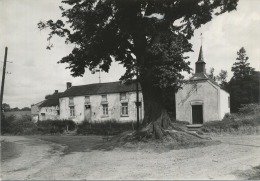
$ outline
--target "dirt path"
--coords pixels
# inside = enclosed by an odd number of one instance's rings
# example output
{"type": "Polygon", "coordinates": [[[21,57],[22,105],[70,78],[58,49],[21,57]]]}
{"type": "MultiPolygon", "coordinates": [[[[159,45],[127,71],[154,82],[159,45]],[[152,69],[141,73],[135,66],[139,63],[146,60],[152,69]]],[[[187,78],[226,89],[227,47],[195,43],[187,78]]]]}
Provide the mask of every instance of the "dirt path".
{"type": "Polygon", "coordinates": [[[83,179],[174,179],[247,179],[249,174],[253,167],[260,165],[260,136],[248,136],[228,137],[224,137],[215,137],[214,139],[222,141],[222,143],[218,145],[188,149],[177,150],[161,153],[157,153],[153,151],[146,150],[132,151],[125,151],[117,149],[110,151],[96,151],[74,152],[67,155],[61,156],[64,146],[43,141],[36,139],[31,139],[20,137],[1,137],[7,141],[23,145],[24,147],[20,157],[12,159],[2,163],[1,179],[45,179],[43,180],[83,179]]]}

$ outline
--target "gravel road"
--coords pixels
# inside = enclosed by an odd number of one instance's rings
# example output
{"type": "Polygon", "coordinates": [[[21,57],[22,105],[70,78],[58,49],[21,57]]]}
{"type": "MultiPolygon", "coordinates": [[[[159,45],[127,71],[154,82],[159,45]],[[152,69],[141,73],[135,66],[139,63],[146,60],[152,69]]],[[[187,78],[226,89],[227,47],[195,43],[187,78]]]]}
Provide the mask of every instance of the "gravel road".
{"type": "Polygon", "coordinates": [[[75,152],[64,155],[63,152],[65,146],[48,142],[34,138],[29,138],[14,136],[2,136],[1,139],[11,143],[19,144],[19,156],[12,159],[2,161],[1,168],[1,179],[19,180],[26,179],[40,180],[95,179],[175,179],[246,179],[250,177],[250,174],[258,174],[252,171],[253,167],[260,165],[260,135],[252,135],[250,136],[232,136],[214,137],[213,139],[222,141],[222,144],[204,147],[200,147],[188,149],[172,150],[167,152],[159,153],[149,150],[128,151],[117,149],[110,151],[93,151],[75,152]]]}

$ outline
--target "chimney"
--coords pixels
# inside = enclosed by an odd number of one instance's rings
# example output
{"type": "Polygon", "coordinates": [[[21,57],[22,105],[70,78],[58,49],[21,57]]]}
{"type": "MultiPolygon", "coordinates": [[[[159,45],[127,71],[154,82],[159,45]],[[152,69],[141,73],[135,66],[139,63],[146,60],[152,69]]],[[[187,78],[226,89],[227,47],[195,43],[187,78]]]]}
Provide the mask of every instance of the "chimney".
{"type": "Polygon", "coordinates": [[[55,90],[55,93],[58,93],[58,90],[55,90]]]}
{"type": "Polygon", "coordinates": [[[68,90],[71,86],[72,88],[72,83],[71,82],[67,82],[67,88],[68,90]]]}

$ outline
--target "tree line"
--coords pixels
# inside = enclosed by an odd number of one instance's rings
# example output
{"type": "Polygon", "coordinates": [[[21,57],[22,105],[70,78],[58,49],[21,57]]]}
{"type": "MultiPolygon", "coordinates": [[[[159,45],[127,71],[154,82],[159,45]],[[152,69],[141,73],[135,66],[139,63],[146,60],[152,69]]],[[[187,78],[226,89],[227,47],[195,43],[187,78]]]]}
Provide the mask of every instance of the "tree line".
{"type": "Polygon", "coordinates": [[[243,47],[237,52],[237,56],[236,61],[233,65],[231,69],[233,73],[233,75],[229,82],[228,80],[227,82],[227,71],[225,70],[221,70],[219,74],[220,75],[215,76],[214,73],[214,68],[211,68],[208,74],[209,77],[215,81],[219,82],[220,87],[230,93],[230,108],[232,113],[238,112],[239,108],[240,108],[245,104],[256,103],[260,103],[260,92],[259,88],[260,84],[260,73],[259,71],[255,71],[255,69],[250,66],[250,63],[248,63],[249,58],[246,53],[246,51],[244,47],[243,47]]]}
{"type": "Polygon", "coordinates": [[[17,107],[11,108],[9,104],[5,103],[2,104],[3,112],[21,111],[30,111],[32,110],[28,107],[21,108],[21,109],[17,107]]]}

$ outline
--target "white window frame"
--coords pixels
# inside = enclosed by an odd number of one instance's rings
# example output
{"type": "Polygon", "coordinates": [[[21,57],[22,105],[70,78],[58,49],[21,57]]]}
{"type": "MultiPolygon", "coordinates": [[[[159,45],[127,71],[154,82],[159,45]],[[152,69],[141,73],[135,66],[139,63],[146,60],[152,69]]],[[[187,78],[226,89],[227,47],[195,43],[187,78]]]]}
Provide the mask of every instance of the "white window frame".
{"type": "Polygon", "coordinates": [[[128,107],[128,103],[121,103],[121,116],[124,117],[129,115],[128,107]]]}
{"type": "Polygon", "coordinates": [[[70,110],[70,117],[74,117],[75,115],[75,106],[69,106],[70,110]]]}
{"type": "Polygon", "coordinates": [[[102,113],[103,116],[108,116],[108,104],[102,104],[102,111],[103,115],[102,113]]]}

